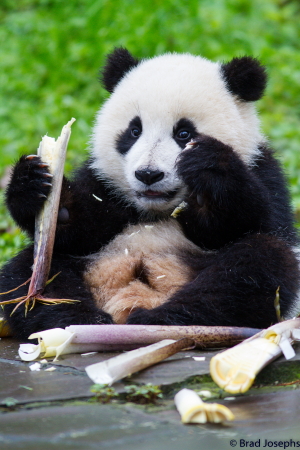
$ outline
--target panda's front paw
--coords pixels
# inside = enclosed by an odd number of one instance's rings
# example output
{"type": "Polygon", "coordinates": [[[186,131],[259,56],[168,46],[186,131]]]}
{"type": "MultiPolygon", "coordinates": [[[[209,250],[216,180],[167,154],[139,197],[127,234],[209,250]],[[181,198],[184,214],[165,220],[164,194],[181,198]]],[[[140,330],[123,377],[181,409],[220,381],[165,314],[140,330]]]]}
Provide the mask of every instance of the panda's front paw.
{"type": "Polygon", "coordinates": [[[107,313],[102,310],[98,312],[94,318],[93,323],[98,324],[113,324],[114,322],[110,314],[107,313]]]}
{"type": "Polygon", "coordinates": [[[189,188],[192,194],[198,197],[200,202],[201,195],[214,197],[214,192],[222,187],[227,175],[231,170],[234,163],[237,158],[234,153],[231,147],[212,137],[204,135],[201,135],[188,144],[185,150],[181,153],[180,158],[177,163],[177,172],[184,182],[189,188]]]}
{"type": "Polygon", "coordinates": [[[23,212],[25,216],[33,216],[37,214],[41,208],[51,189],[52,183],[52,176],[49,172],[49,168],[48,164],[42,162],[39,156],[35,155],[30,155],[28,156],[22,156],[14,167],[10,183],[6,193],[6,202],[13,216],[19,219],[19,215],[23,212]]]}
{"type": "Polygon", "coordinates": [[[166,322],[164,320],[164,316],[158,313],[155,309],[149,310],[142,308],[138,308],[131,314],[129,316],[126,323],[129,324],[135,324],[156,325],[166,325],[166,322]]]}

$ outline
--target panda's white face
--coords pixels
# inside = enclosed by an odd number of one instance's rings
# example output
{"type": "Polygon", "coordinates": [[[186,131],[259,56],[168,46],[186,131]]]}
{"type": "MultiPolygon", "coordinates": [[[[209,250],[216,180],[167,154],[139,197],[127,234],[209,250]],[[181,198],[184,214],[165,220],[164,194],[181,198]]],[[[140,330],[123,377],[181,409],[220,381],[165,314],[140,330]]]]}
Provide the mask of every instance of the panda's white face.
{"type": "Polygon", "coordinates": [[[243,102],[229,92],[220,72],[220,64],[211,62],[205,59],[187,54],[168,54],[144,61],[126,74],[97,115],[92,141],[93,168],[101,175],[107,178],[132,202],[142,211],[170,212],[182,201],[186,188],[176,174],[176,161],[186,144],[199,133],[214,137],[231,146],[247,164],[251,164],[254,156],[259,152],[258,145],[262,140],[253,102],[243,102]]]}

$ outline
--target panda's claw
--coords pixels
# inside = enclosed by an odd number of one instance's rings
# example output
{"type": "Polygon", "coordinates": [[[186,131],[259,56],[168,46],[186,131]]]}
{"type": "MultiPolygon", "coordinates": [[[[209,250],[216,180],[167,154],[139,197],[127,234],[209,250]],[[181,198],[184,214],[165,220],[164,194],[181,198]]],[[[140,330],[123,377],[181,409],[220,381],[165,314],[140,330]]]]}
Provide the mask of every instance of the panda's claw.
{"type": "Polygon", "coordinates": [[[185,151],[195,148],[197,145],[198,144],[197,141],[193,140],[192,140],[188,142],[184,148],[183,151],[185,151]]]}
{"type": "Polygon", "coordinates": [[[35,154],[31,154],[33,155],[28,155],[24,158],[27,160],[31,160],[37,158],[39,158],[39,156],[35,154]]]}
{"type": "Polygon", "coordinates": [[[165,325],[169,324],[165,321],[165,315],[162,314],[158,312],[154,309],[136,308],[128,317],[126,323],[129,324],[134,324],[155,325],[165,325]]]}
{"type": "Polygon", "coordinates": [[[53,175],[50,173],[43,173],[42,176],[46,178],[53,178],[53,175]]]}

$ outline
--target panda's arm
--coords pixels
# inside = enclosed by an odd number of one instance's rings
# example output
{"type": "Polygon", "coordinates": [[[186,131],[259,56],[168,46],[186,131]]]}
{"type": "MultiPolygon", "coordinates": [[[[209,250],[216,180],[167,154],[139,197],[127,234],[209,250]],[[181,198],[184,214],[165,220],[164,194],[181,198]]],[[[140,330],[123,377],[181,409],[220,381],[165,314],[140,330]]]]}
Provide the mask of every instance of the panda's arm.
{"type": "Polygon", "coordinates": [[[213,138],[206,136],[201,136],[192,148],[183,152],[178,164],[178,172],[188,187],[187,202],[189,207],[181,213],[178,218],[187,237],[200,246],[209,249],[217,249],[238,239],[249,233],[265,232],[265,233],[282,231],[285,238],[294,235],[291,210],[284,178],[281,169],[269,151],[263,149],[255,164],[247,166],[232,148],[213,138]]]}
{"type": "MultiPolygon", "coordinates": [[[[104,183],[95,176],[87,162],[76,173],[73,180],[63,179],[54,251],[78,255],[88,254],[98,250],[124,228],[129,221],[136,221],[135,212],[132,208],[119,205],[114,201],[104,183]]],[[[40,210],[51,188],[51,176],[49,176],[47,166],[36,156],[22,156],[14,167],[10,183],[6,191],[6,203],[11,214],[18,225],[32,237],[34,233],[35,216],[40,210]]]]}

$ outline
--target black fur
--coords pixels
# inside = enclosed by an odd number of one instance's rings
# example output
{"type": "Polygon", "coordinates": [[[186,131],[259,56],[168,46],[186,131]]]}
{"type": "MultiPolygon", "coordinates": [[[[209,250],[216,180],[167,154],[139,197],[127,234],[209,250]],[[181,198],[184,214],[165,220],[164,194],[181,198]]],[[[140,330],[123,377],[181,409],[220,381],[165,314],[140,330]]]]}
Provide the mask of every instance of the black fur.
{"type": "Polygon", "coordinates": [[[221,73],[226,83],[227,87],[232,94],[236,95],[241,99],[245,101],[254,101],[259,100],[262,96],[266,87],[267,77],[265,68],[254,58],[245,56],[240,58],[235,58],[231,61],[221,66],[221,73]]]}
{"type": "Polygon", "coordinates": [[[196,128],[196,126],[189,119],[181,118],[174,127],[173,130],[173,137],[174,139],[181,148],[184,149],[186,145],[190,140],[195,138],[198,134],[196,128]]]}
{"type": "Polygon", "coordinates": [[[139,61],[130,54],[127,49],[120,47],[115,49],[112,53],[107,56],[106,64],[100,74],[100,78],[106,90],[111,93],[119,82],[124,76],[126,73],[139,64],[139,61]]]}
{"type": "Polygon", "coordinates": [[[120,133],[120,134],[117,139],[116,143],[116,147],[119,153],[123,155],[127,153],[137,140],[142,131],[142,123],[140,117],[137,116],[131,120],[127,128],[127,129],[120,133]]]}
{"type": "Polygon", "coordinates": [[[178,220],[181,224],[187,237],[201,247],[208,249],[217,249],[249,233],[274,233],[292,244],[296,244],[297,236],[293,225],[294,220],[289,200],[289,195],[283,173],[271,150],[265,148],[261,148],[261,154],[251,168],[247,167],[230,147],[209,136],[200,136],[193,148],[183,152],[181,158],[177,164],[179,173],[189,187],[189,194],[187,198],[190,208],[185,210],[178,216],[178,220]],[[201,194],[202,200],[201,208],[197,202],[197,194],[201,194]]]}

